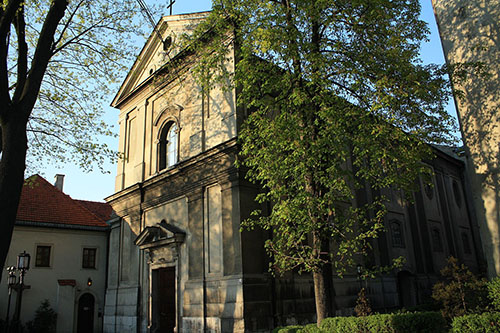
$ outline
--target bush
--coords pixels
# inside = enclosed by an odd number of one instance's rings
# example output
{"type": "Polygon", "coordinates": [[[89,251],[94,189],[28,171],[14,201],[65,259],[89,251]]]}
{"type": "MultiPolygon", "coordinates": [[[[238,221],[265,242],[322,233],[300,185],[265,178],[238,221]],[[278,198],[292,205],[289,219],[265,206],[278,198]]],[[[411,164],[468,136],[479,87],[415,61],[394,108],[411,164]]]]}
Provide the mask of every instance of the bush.
{"type": "Polygon", "coordinates": [[[298,326],[291,326],[275,329],[272,333],[318,333],[322,332],[347,333],[421,333],[446,333],[448,329],[446,321],[439,312],[418,312],[416,313],[380,314],[361,317],[336,317],[326,318],[321,324],[320,328],[316,328],[316,324],[310,324],[304,327],[298,326]]]}
{"type": "Polygon", "coordinates": [[[500,311],[500,277],[497,277],[487,283],[488,295],[492,305],[496,311],[500,311]]]}
{"type": "Polygon", "coordinates": [[[418,313],[386,314],[380,314],[363,317],[340,317],[328,318],[323,321],[320,328],[325,332],[351,333],[356,332],[366,332],[403,333],[432,332],[436,333],[441,332],[446,332],[447,328],[447,324],[441,314],[436,312],[422,312],[418,313]]]}
{"type": "Polygon", "coordinates": [[[452,322],[452,333],[464,333],[468,332],[483,333],[500,333],[500,313],[496,312],[487,312],[482,314],[472,314],[454,318],[452,322]]]}
{"type": "Polygon", "coordinates": [[[433,288],[432,298],[441,303],[443,316],[451,319],[469,313],[483,311],[487,308],[488,304],[487,295],[487,281],[484,279],[480,279],[470,272],[465,265],[459,265],[456,258],[450,257],[446,266],[440,271],[444,281],[436,283],[433,288]]]}
{"type": "Polygon", "coordinates": [[[44,300],[36,311],[34,320],[27,322],[26,325],[28,332],[33,333],[51,333],[56,331],[56,323],[57,315],[55,311],[51,308],[48,299],[44,300]]]}
{"type": "Polygon", "coordinates": [[[354,310],[357,316],[359,317],[371,315],[372,313],[371,305],[369,300],[366,294],[366,292],[365,288],[361,288],[360,293],[359,291],[358,296],[354,310]]]}
{"type": "Polygon", "coordinates": [[[324,332],[322,329],[318,328],[316,323],[312,324],[310,324],[306,325],[303,329],[298,330],[297,333],[320,333],[324,332]]]}
{"type": "Polygon", "coordinates": [[[294,325],[292,326],[280,327],[276,328],[271,332],[273,333],[296,333],[298,330],[303,328],[303,326],[298,325],[294,325]]]}
{"type": "Polygon", "coordinates": [[[435,333],[447,331],[447,322],[439,312],[419,312],[415,313],[411,313],[397,314],[393,315],[392,323],[394,327],[397,332],[435,332],[435,333]]]}

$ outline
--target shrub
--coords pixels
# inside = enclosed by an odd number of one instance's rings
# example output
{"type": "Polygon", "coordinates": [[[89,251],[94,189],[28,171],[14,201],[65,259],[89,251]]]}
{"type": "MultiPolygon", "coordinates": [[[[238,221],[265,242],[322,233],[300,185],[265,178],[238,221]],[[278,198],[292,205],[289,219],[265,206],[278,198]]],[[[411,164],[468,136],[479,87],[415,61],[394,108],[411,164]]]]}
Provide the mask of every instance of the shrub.
{"type": "Polygon", "coordinates": [[[452,333],[464,333],[468,332],[483,333],[500,333],[500,313],[496,312],[487,312],[482,314],[472,314],[454,318],[452,322],[452,333]]]}
{"type": "Polygon", "coordinates": [[[487,283],[488,295],[492,305],[496,311],[500,311],[500,277],[497,277],[487,283]]]}
{"type": "Polygon", "coordinates": [[[55,332],[56,328],[56,323],[57,315],[55,311],[51,308],[48,300],[46,298],[41,304],[35,313],[35,318],[31,321],[27,322],[26,325],[28,332],[33,333],[50,333],[55,332]]]}
{"type": "Polygon", "coordinates": [[[307,325],[303,328],[297,331],[297,333],[321,333],[325,331],[317,327],[317,324],[313,323],[315,324],[309,324],[307,325]]]}
{"type": "Polygon", "coordinates": [[[323,321],[320,328],[325,332],[334,332],[342,333],[365,332],[404,333],[428,332],[435,333],[446,332],[447,328],[447,323],[440,313],[436,312],[422,312],[418,313],[386,314],[379,314],[362,317],[340,317],[328,318],[323,321]]]}
{"type": "Polygon", "coordinates": [[[298,325],[294,325],[292,326],[280,327],[276,328],[271,332],[273,333],[294,333],[303,328],[303,326],[298,325]]]}
{"type": "Polygon", "coordinates": [[[367,316],[372,314],[372,311],[371,306],[369,300],[366,295],[366,291],[365,288],[361,288],[360,293],[359,291],[358,296],[354,310],[356,314],[358,317],[367,316]]]}
{"type": "Polygon", "coordinates": [[[416,313],[409,313],[397,314],[393,315],[392,325],[397,332],[435,332],[435,333],[447,331],[447,322],[439,312],[418,312],[416,313]]]}
{"type": "Polygon", "coordinates": [[[327,318],[322,321],[320,327],[323,331],[328,332],[349,333],[356,332],[358,328],[357,321],[361,318],[353,317],[333,317],[331,318],[327,318]]]}
{"type": "Polygon", "coordinates": [[[444,281],[436,283],[433,288],[432,298],[441,303],[443,316],[447,317],[451,319],[455,317],[464,315],[471,312],[484,310],[488,304],[486,295],[487,291],[486,286],[488,282],[484,279],[480,279],[470,272],[465,265],[459,265],[457,258],[450,257],[446,266],[441,271],[444,281]]]}

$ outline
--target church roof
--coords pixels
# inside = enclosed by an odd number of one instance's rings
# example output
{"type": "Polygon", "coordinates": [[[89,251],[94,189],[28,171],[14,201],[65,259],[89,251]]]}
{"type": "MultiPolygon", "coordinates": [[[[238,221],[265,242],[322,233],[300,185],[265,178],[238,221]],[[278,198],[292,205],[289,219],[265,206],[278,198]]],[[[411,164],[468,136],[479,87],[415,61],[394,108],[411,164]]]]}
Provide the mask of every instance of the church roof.
{"type": "Polygon", "coordinates": [[[148,39],[113,100],[111,106],[116,107],[134,93],[146,85],[167,63],[171,61],[179,55],[183,49],[181,45],[182,35],[191,33],[197,24],[208,16],[209,12],[201,12],[197,13],[182,14],[162,17],[159,21],[148,39]],[[165,51],[163,43],[157,35],[161,35],[163,40],[170,39],[169,47],[165,51]]]}
{"type": "Polygon", "coordinates": [[[49,226],[46,224],[52,224],[70,227],[71,226],[98,227],[98,228],[109,227],[105,222],[110,217],[112,210],[111,206],[106,203],[76,200],[65,194],[42,177],[37,174],[27,179],[23,187],[16,219],[17,222],[27,222],[31,225],[49,226]]]}

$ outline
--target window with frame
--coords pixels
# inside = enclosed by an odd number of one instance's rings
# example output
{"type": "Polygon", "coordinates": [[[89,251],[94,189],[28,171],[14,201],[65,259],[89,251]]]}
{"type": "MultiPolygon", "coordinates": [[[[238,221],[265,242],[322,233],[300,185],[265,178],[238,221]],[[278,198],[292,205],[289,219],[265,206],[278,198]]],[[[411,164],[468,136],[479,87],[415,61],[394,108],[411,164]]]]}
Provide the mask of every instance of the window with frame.
{"type": "Polygon", "coordinates": [[[159,141],[158,146],[158,160],[159,158],[158,169],[159,171],[165,169],[174,165],[177,163],[178,155],[178,128],[176,122],[168,122],[162,129],[160,133],[159,141]]]}
{"type": "Polygon", "coordinates": [[[433,248],[435,252],[443,252],[443,247],[441,235],[440,230],[437,228],[433,228],[431,232],[432,236],[432,238],[433,248]]]}
{"type": "Polygon", "coordinates": [[[397,220],[393,220],[391,223],[391,230],[392,246],[395,247],[405,248],[404,236],[402,227],[401,222],[397,220]]]}
{"type": "Polygon", "coordinates": [[[95,269],[96,267],[96,253],[97,249],[95,248],[85,248],[83,249],[82,268],[95,269]]]}
{"type": "Polygon", "coordinates": [[[36,248],[35,267],[50,267],[51,246],[43,245],[38,245],[36,248]]]}

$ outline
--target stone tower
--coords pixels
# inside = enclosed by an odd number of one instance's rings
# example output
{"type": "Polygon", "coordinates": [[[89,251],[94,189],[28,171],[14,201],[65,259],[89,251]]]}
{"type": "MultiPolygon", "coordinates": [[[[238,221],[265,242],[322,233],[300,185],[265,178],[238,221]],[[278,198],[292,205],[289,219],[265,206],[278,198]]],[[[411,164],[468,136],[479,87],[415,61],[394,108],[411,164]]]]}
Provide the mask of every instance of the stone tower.
{"type": "Polygon", "coordinates": [[[464,81],[454,83],[455,97],[460,125],[466,149],[467,162],[471,179],[474,204],[480,228],[480,232],[490,277],[500,275],[500,186],[499,182],[500,136],[500,69],[500,2],[496,0],[432,0],[447,63],[451,65],[470,62],[480,62],[487,73],[470,73],[464,81]]]}

